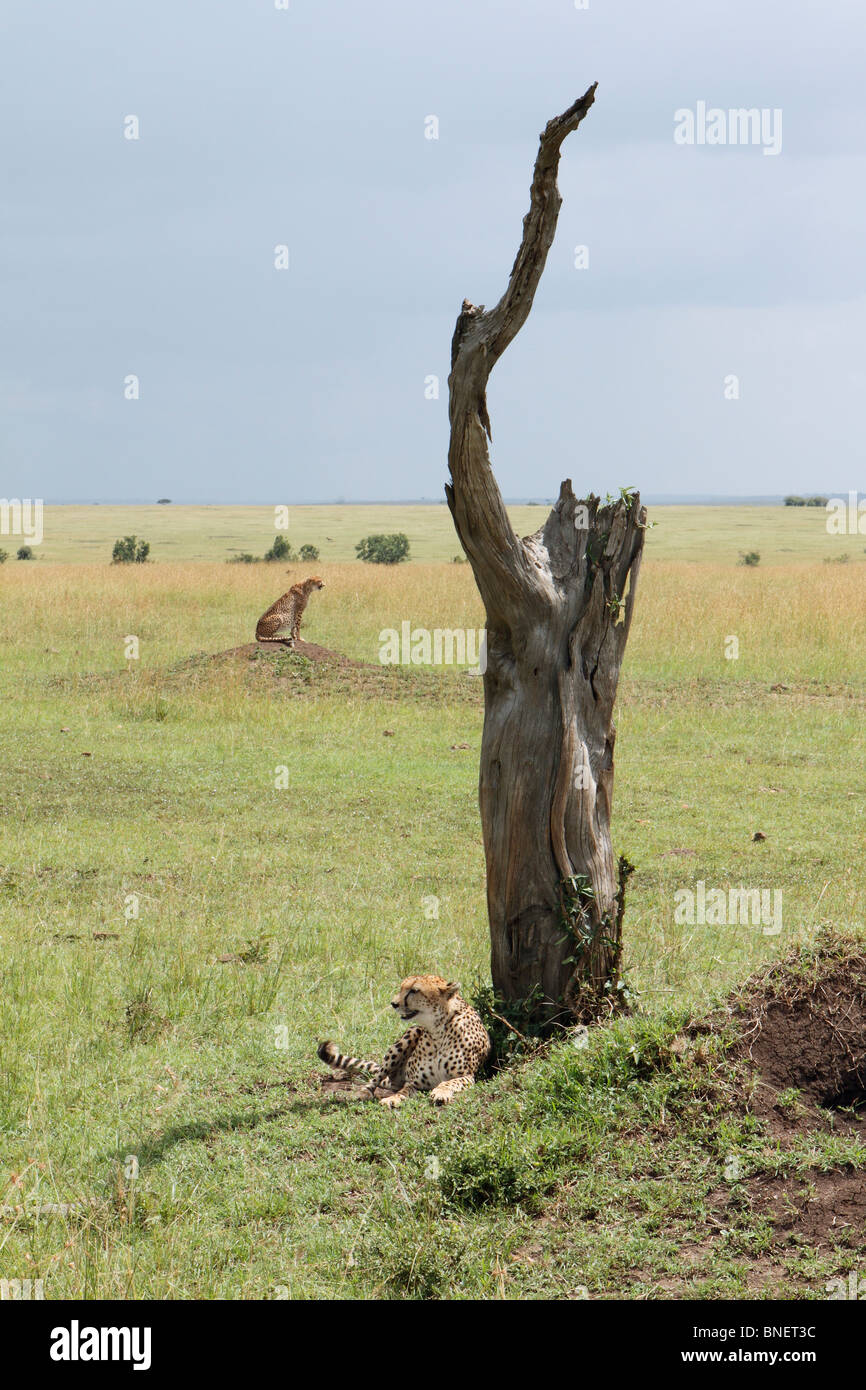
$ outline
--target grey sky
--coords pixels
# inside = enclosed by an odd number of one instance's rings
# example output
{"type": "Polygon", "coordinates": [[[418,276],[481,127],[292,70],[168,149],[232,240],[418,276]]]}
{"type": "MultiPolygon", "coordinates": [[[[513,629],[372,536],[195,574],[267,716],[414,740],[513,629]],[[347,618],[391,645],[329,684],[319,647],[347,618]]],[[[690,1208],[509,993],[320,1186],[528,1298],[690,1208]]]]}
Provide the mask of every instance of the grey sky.
{"type": "Polygon", "coordinates": [[[563,150],[560,226],[530,321],[494,370],[489,394],[495,469],[506,496],[551,496],[567,474],[580,492],[637,484],[644,493],[769,493],[863,486],[866,194],[866,133],[862,73],[866,17],[860,0],[591,1],[583,12],[570,0],[292,0],[286,13],[269,0],[144,0],[19,4],[0,16],[3,197],[2,288],[6,322],[0,366],[1,495],[66,500],[287,501],[440,498],[446,473],[448,353],[462,297],[491,305],[502,291],[517,247],[539,129],[597,78],[597,104],[563,150]],[[782,152],[774,158],[755,146],[676,146],[674,111],[707,106],[782,108],[782,152]],[[123,400],[126,374],[139,375],[141,399],[123,400]],[[277,243],[290,247],[289,271],[273,268],[277,243]],[[440,400],[424,400],[427,375],[440,376],[440,400]],[[139,116],[140,140],[123,138],[126,115],[139,116]],[[589,246],[589,269],[573,268],[575,245],[589,246]],[[739,376],[740,399],[724,399],[726,375],[739,376]],[[439,140],[424,139],[426,116],[439,118],[439,140]]]}

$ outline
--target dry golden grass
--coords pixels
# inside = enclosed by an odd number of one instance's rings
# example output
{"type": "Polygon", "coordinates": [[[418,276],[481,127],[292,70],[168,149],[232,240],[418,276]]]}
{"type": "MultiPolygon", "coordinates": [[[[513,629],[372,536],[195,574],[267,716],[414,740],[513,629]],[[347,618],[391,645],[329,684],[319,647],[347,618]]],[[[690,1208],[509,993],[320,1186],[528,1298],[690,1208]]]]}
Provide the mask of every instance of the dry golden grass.
{"type": "MultiPolygon", "coordinates": [[[[119,669],[126,665],[123,642],[128,634],[139,637],[141,669],[168,664],[202,651],[217,652],[252,640],[257,617],[284,589],[313,571],[323,574],[327,587],[309,602],[304,636],[367,662],[379,661],[379,633],[409,620],[414,628],[480,628],[485,618],[468,565],[363,566],[356,563],[283,566],[185,562],[145,566],[8,564],[0,568],[0,633],[6,669],[26,671],[119,669]]],[[[644,566],[626,662],[627,674],[634,679],[815,681],[846,684],[866,676],[866,577],[859,566],[803,564],[761,570],[670,561],[646,561],[644,566]],[[740,656],[732,661],[724,656],[728,637],[738,638],[740,656]]]]}

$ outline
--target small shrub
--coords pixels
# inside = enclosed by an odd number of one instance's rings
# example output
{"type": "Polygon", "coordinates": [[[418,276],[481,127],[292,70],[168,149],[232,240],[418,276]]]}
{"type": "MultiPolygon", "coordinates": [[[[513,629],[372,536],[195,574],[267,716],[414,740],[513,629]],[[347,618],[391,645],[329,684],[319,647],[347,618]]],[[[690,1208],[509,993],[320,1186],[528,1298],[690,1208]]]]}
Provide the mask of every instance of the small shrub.
{"type": "Polygon", "coordinates": [[[320,556],[318,548],[311,544],[306,544],[300,547],[299,556],[300,560],[306,562],[310,562],[318,560],[320,556]]]}
{"type": "Polygon", "coordinates": [[[408,558],[410,545],[408,537],[403,533],[393,533],[391,534],[377,534],[366,537],[359,541],[355,547],[359,559],[363,562],[385,564],[396,564],[408,558]]]}
{"type": "Polygon", "coordinates": [[[169,1021],[158,1013],[151,1002],[151,987],[147,987],[133,996],[125,1011],[125,1024],[127,1039],[130,1044],[152,1042],[160,1038],[169,1026],[169,1021]]]}
{"type": "Polygon", "coordinates": [[[535,1209],[539,1196],[552,1184],[553,1176],[538,1154],[526,1150],[519,1135],[502,1135],[492,1139],[469,1138],[444,1159],[438,1183],[444,1199],[452,1208],[472,1211],[486,1208],[522,1206],[531,1210],[535,1209]]]}
{"type": "Polygon", "coordinates": [[[754,567],[758,565],[760,561],[760,553],[755,551],[740,553],[739,564],[750,567],[754,567]]]}
{"type": "Polygon", "coordinates": [[[264,560],[270,562],[277,561],[292,562],[296,560],[297,556],[288,541],[284,535],[277,535],[270,549],[265,553],[264,560]]]}
{"type": "Polygon", "coordinates": [[[112,553],[112,563],[146,563],[150,548],[149,543],[143,540],[139,541],[134,534],[117,540],[114,545],[112,553]]]}
{"type": "MultiPolygon", "coordinates": [[[[423,1225],[416,1219],[410,1222],[400,1221],[362,1225],[356,1244],[354,1264],[358,1270],[366,1270],[384,1297],[424,1301],[449,1298],[471,1264],[472,1252],[455,1223],[439,1220],[423,1225]]],[[[384,1165],[385,1157],[378,1160],[384,1165]]]]}
{"type": "Polygon", "coordinates": [[[17,552],[17,560],[32,560],[34,556],[32,547],[26,545],[19,548],[17,552]]]}
{"type": "Polygon", "coordinates": [[[269,934],[260,932],[257,937],[246,942],[244,948],[237,953],[237,959],[244,964],[249,965],[265,964],[269,960],[271,939],[269,934]]]}
{"type": "Polygon", "coordinates": [[[158,501],[158,505],[166,505],[171,503],[171,499],[167,498],[159,498],[158,501]]]}
{"type": "Polygon", "coordinates": [[[0,564],[5,563],[8,558],[8,553],[4,550],[0,549],[0,564]]]}
{"type": "Polygon", "coordinates": [[[236,563],[251,564],[260,562],[260,558],[248,552],[244,552],[235,556],[229,557],[227,563],[236,563]]]}
{"type": "Polygon", "coordinates": [[[491,1039],[491,1052],[482,1067],[480,1075],[489,1075],[521,1059],[539,1054],[547,1045],[543,1030],[537,1019],[537,1005],[541,993],[540,989],[526,1000],[510,1003],[497,999],[492,986],[478,983],[471,991],[469,1001],[479,1015],[491,1039]]]}
{"type": "Polygon", "coordinates": [[[806,501],[803,497],[795,495],[790,495],[784,498],[784,505],[801,507],[806,505],[806,501]]]}

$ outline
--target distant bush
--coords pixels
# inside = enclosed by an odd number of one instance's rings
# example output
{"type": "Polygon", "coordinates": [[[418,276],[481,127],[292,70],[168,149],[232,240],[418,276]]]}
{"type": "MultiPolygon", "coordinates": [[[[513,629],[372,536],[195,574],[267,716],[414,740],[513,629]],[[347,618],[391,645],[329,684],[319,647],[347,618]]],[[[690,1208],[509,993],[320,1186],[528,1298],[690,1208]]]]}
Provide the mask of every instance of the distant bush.
{"type": "Polygon", "coordinates": [[[784,505],[801,507],[803,506],[818,507],[826,507],[829,499],[823,496],[814,496],[807,498],[795,495],[791,495],[784,498],[784,505]]]}
{"type": "Polygon", "coordinates": [[[134,534],[117,540],[114,545],[112,553],[112,563],[146,563],[150,548],[149,543],[143,540],[139,541],[134,534]]]}
{"type": "Polygon", "coordinates": [[[158,505],[162,505],[171,504],[171,499],[167,498],[159,498],[158,501],[158,505]]]}
{"type": "MultiPolygon", "coordinates": [[[[284,535],[277,535],[271,547],[262,558],[267,562],[281,561],[285,563],[294,563],[298,561],[313,561],[319,559],[319,552],[316,547],[308,544],[302,546],[298,555],[284,535]]],[[[228,563],[243,563],[247,564],[258,563],[261,557],[256,556],[248,552],[244,552],[229,558],[228,563]]]]}
{"type": "Polygon", "coordinates": [[[740,553],[739,564],[751,567],[757,566],[760,561],[760,553],[755,551],[740,553]]]}
{"type": "Polygon", "coordinates": [[[824,563],[838,563],[843,564],[849,562],[849,554],[846,552],[840,554],[837,556],[830,556],[824,557],[824,563]]]}
{"type": "Polygon", "coordinates": [[[17,552],[17,560],[30,560],[34,559],[34,555],[32,547],[26,545],[19,548],[17,552]]]}
{"type": "Polygon", "coordinates": [[[265,553],[264,559],[269,562],[276,561],[292,562],[296,560],[297,556],[288,541],[284,535],[277,535],[269,551],[265,553]]]}
{"type": "Polygon", "coordinates": [[[461,554],[455,554],[452,558],[452,563],[459,564],[466,563],[466,556],[461,554]]]}
{"type": "Polygon", "coordinates": [[[0,564],[4,563],[8,558],[8,553],[4,550],[0,549],[0,564]]]}
{"type": "Polygon", "coordinates": [[[795,495],[791,495],[784,498],[784,506],[806,506],[805,498],[795,495]]]}
{"type": "Polygon", "coordinates": [[[829,499],[823,496],[814,496],[806,500],[806,505],[812,507],[826,507],[829,499]]]}
{"type": "Polygon", "coordinates": [[[356,544],[355,548],[359,559],[365,562],[384,564],[396,564],[408,558],[410,545],[408,537],[401,532],[391,534],[375,534],[362,539],[356,544]]]}

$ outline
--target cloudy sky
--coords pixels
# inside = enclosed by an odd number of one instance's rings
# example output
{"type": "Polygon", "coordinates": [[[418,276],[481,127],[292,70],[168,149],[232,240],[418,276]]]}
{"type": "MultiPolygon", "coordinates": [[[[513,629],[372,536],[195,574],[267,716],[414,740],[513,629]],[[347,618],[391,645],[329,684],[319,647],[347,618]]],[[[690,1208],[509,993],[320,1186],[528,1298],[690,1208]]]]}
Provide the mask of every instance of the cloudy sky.
{"type": "Polygon", "coordinates": [[[865,326],[866,140],[862,70],[866,20],[861,0],[588,0],[387,0],[172,0],[17,0],[0,17],[3,206],[0,223],[5,331],[0,352],[0,494],[50,499],[245,502],[441,498],[445,472],[450,335],[463,297],[490,305],[500,296],[518,243],[539,130],[597,79],[597,105],[563,148],[560,228],[529,321],[496,368],[489,389],[494,464],[506,497],[550,497],[566,475],[581,493],[637,484],[644,494],[766,494],[862,487],[865,326]],[[761,144],[677,144],[674,113],[699,108],[781,111],[781,152],[766,155],[761,144]],[[138,377],[139,400],[125,399],[125,380],[138,377]],[[289,269],[275,268],[278,245],[288,246],[289,269]],[[441,383],[439,400],[424,395],[430,376],[441,383]]]}

